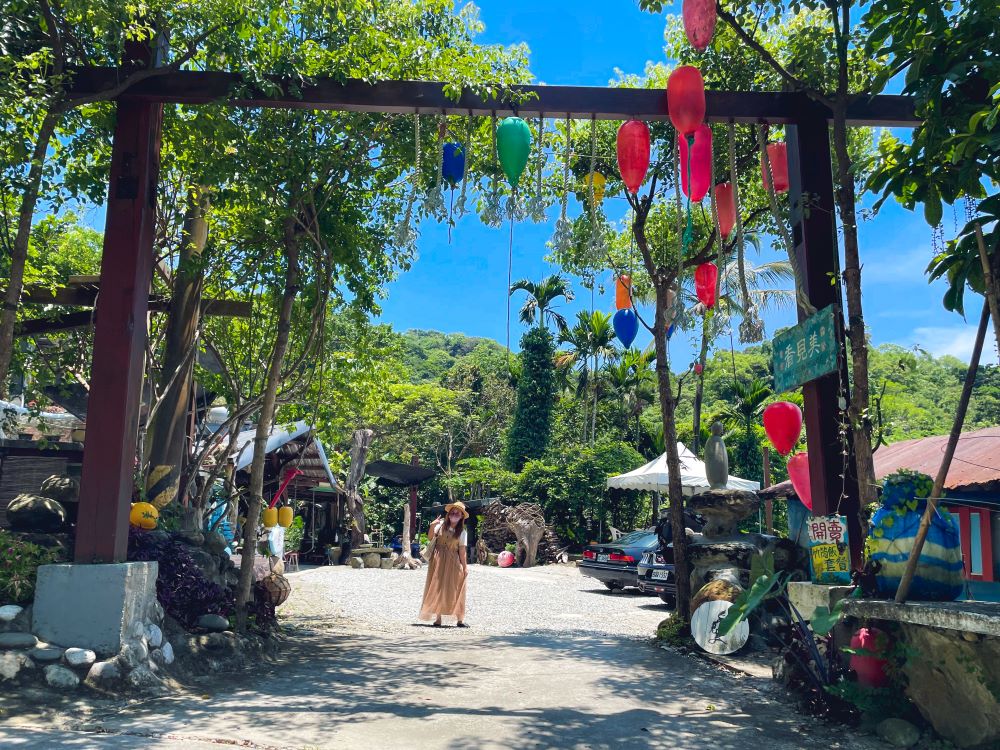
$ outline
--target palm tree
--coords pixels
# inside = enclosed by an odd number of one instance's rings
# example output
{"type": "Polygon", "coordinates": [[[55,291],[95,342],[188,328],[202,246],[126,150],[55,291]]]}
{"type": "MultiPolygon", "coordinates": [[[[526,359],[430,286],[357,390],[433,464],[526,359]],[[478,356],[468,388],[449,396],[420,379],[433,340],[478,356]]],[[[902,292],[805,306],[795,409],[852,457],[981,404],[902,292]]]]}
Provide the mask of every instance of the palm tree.
{"type": "Polygon", "coordinates": [[[643,352],[632,349],[625,351],[621,359],[607,364],[605,369],[611,389],[621,403],[623,417],[627,428],[629,422],[634,417],[636,431],[635,436],[637,448],[640,440],[640,429],[639,418],[643,410],[655,400],[655,376],[651,368],[655,358],[655,351],[651,349],[643,352]]]}
{"type": "Polygon", "coordinates": [[[591,430],[591,443],[596,439],[596,419],[599,390],[596,383],[601,361],[614,358],[618,353],[613,344],[615,334],[611,322],[611,315],[598,311],[580,311],[577,315],[577,323],[571,328],[565,328],[560,337],[560,342],[569,344],[571,350],[562,356],[557,364],[562,367],[575,365],[578,369],[578,377],[577,392],[578,396],[586,392],[589,384],[593,393],[593,412],[591,430]]]}
{"type": "Polygon", "coordinates": [[[565,331],[567,325],[564,317],[553,309],[552,304],[557,297],[563,297],[568,301],[573,300],[573,293],[567,280],[560,274],[552,274],[538,283],[532,282],[527,279],[522,279],[511,285],[509,292],[511,296],[517,291],[524,291],[528,294],[519,314],[519,319],[528,326],[534,325],[537,314],[539,327],[543,326],[550,320],[555,323],[556,327],[560,332],[565,331]]]}
{"type": "Polygon", "coordinates": [[[747,382],[734,381],[733,385],[734,399],[725,405],[718,416],[727,426],[740,429],[743,433],[738,454],[738,463],[750,474],[750,478],[762,477],[762,471],[757,471],[759,455],[755,426],[761,418],[764,409],[773,392],[770,386],[761,378],[754,378],[747,382]]]}

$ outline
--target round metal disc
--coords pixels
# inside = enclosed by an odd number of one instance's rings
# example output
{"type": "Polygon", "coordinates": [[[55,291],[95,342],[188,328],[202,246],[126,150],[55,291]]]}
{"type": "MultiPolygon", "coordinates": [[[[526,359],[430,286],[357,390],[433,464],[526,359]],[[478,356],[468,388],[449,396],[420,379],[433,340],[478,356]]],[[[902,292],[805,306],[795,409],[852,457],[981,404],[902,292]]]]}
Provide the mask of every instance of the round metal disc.
{"type": "Polygon", "coordinates": [[[706,602],[697,609],[692,617],[691,624],[692,635],[699,646],[709,653],[724,655],[733,654],[745,645],[749,637],[749,623],[745,620],[741,621],[732,631],[725,636],[719,636],[717,632],[719,623],[726,615],[731,606],[730,602],[719,600],[706,602]]]}

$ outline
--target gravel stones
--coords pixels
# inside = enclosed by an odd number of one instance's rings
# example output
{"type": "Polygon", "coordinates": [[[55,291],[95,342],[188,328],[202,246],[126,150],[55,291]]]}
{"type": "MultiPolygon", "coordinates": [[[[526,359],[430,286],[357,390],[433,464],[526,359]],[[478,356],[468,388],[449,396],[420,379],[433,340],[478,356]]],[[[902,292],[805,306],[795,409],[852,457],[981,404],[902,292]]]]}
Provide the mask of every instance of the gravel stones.
{"type": "Polygon", "coordinates": [[[0,649],[30,649],[35,647],[38,643],[37,639],[32,633],[18,632],[8,632],[6,633],[0,633],[0,649]]]}
{"type": "Polygon", "coordinates": [[[0,607],[0,622],[11,622],[19,616],[23,610],[23,608],[17,605],[7,605],[0,607]]]}
{"type": "Polygon", "coordinates": [[[80,682],[80,678],[71,670],[63,666],[54,664],[46,667],[44,671],[46,682],[52,687],[62,689],[72,689],[77,687],[80,682]]]}
{"type": "Polygon", "coordinates": [[[221,632],[229,629],[229,620],[219,614],[209,614],[205,614],[199,617],[196,623],[196,627],[215,632],[221,632]]]}
{"type": "Polygon", "coordinates": [[[96,661],[96,655],[94,651],[88,649],[76,648],[68,648],[64,655],[67,663],[72,666],[77,667],[88,666],[92,664],[96,661]]]}

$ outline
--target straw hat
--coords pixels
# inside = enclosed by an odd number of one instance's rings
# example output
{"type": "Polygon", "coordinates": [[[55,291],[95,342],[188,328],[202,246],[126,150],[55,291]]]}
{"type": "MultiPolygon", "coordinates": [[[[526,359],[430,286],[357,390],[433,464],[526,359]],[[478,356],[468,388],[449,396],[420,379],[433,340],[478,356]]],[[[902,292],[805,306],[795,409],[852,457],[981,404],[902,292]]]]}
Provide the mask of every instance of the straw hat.
{"type": "Polygon", "coordinates": [[[450,513],[451,509],[456,509],[460,510],[466,520],[469,518],[469,514],[463,502],[457,500],[456,502],[445,505],[445,514],[450,513]]]}

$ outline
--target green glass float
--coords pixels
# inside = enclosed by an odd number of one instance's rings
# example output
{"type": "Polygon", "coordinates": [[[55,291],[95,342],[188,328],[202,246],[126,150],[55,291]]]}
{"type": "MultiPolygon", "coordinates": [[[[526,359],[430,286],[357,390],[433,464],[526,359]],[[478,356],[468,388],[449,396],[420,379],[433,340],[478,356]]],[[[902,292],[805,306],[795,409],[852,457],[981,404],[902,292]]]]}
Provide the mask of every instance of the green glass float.
{"type": "MultiPolygon", "coordinates": [[[[870,559],[880,566],[875,580],[880,595],[891,597],[895,595],[907,564],[933,484],[931,476],[908,470],[901,470],[884,478],[880,508],[873,514],[867,545],[870,559]]],[[[909,594],[909,599],[931,601],[951,601],[961,596],[964,589],[962,556],[958,526],[952,514],[938,505],[921,552],[909,594]]]]}
{"type": "Polygon", "coordinates": [[[504,173],[512,188],[516,188],[520,178],[527,164],[531,147],[531,132],[529,127],[523,119],[515,116],[505,118],[497,128],[496,135],[497,153],[504,173]]]}

